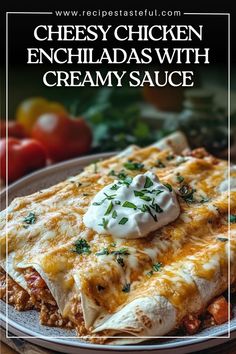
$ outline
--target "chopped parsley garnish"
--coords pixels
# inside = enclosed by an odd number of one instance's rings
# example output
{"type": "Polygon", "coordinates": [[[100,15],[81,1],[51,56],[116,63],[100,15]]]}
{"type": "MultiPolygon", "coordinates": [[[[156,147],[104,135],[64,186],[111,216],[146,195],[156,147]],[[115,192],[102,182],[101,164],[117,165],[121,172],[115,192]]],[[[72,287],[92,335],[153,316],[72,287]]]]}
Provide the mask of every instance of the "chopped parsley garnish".
{"type": "Polygon", "coordinates": [[[115,184],[109,189],[114,190],[118,190],[120,187],[116,184],[115,184]]]}
{"type": "Polygon", "coordinates": [[[122,203],[118,200],[116,201],[115,202],[116,205],[120,205],[122,203]]]}
{"type": "Polygon", "coordinates": [[[167,159],[169,161],[174,159],[174,155],[169,155],[166,157],[166,161],[167,159]]]}
{"type": "Polygon", "coordinates": [[[154,185],[153,184],[153,183],[151,179],[147,176],[146,175],[145,185],[144,183],[144,188],[149,188],[154,185]]]}
{"type": "Polygon", "coordinates": [[[186,203],[193,203],[195,202],[194,197],[193,195],[196,190],[191,187],[192,186],[187,185],[183,185],[180,189],[179,187],[179,191],[182,198],[186,203]]]}
{"type": "Polygon", "coordinates": [[[104,255],[109,255],[109,251],[108,248],[103,248],[102,250],[94,254],[97,256],[104,255]]]}
{"type": "Polygon", "coordinates": [[[34,224],[36,221],[36,217],[35,213],[31,212],[24,218],[23,222],[25,222],[27,224],[34,224]]]}
{"type": "Polygon", "coordinates": [[[165,164],[160,160],[157,160],[157,162],[156,167],[161,168],[165,168],[165,164]]]}
{"type": "Polygon", "coordinates": [[[232,214],[230,216],[229,214],[229,219],[230,223],[236,223],[236,215],[232,214]]]}
{"type": "Polygon", "coordinates": [[[116,176],[116,174],[114,170],[110,170],[112,171],[109,171],[108,175],[111,176],[116,176]]]}
{"type": "Polygon", "coordinates": [[[156,272],[160,271],[160,270],[163,266],[163,264],[159,262],[155,264],[152,266],[152,269],[156,272]]]}
{"type": "Polygon", "coordinates": [[[128,255],[130,254],[128,250],[129,249],[124,247],[118,250],[112,251],[111,254],[116,255],[128,255]]]}
{"type": "Polygon", "coordinates": [[[134,162],[129,161],[129,162],[124,163],[124,167],[129,170],[139,170],[143,169],[144,165],[142,163],[134,162]]]}
{"type": "Polygon", "coordinates": [[[134,204],[128,201],[125,201],[122,205],[122,207],[131,208],[136,210],[137,208],[138,207],[134,204]]]}
{"type": "Polygon", "coordinates": [[[152,276],[154,272],[159,272],[163,266],[163,264],[159,262],[157,263],[152,265],[152,269],[148,272],[145,274],[150,277],[151,276],[152,276]]]}
{"type": "Polygon", "coordinates": [[[129,283],[127,283],[123,286],[122,291],[126,293],[130,292],[130,290],[131,284],[129,283]]]}
{"type": "Polygon", "coordinates": [[[103,217],[102,222],[103,223],[97,225],[104,227],[102,228],[107,229],[108,224],[109,220],[104,218],[103,217]]]}
{"type": "Polygon", "coordinates": [[[121,265],[121,267],[124,267],[125,266],[124,259],[122,257],[118,256],[116,259],[117,263],[121,265]]]}
{"type": "Polygon", "coordinates": [[[117,218],[117,213],[115,209],[112,213],[112,218],[115,219],[117,218]]]}
{"type": "Polygon", "coordinates": [[[128,219],[129,218],[123,217],[119,222],[120,225],[123,225],[127,223],[128,219]]]}
{"type": "Polygon", "coordinates": [[[120,171],[117,175],[118,178],[122,180],[126,179],[127,175],[124,171],[120,171]]]}
{"type": "Polygon", "coordinates": [[[178,183],[182,183],[184,181],[184,177],[182,176],[178,173],[176,177],[178,183]]]}
{"type": "Polygon", "coordinates": [[[125,177],[127,178],[121,179],[121,181],[119,183],[125,184],[128,188],[129,186],[132,182],[133,178],[129,176],[125,177]]]}
{"type": "Polygon", "coordinates": [[[205,203],[210,201],[210,198],[202,196],[201,195],[202,200],[201,198],[200,203],[205,203]]]}
{"type": "Polygon", "coordinates": [[[80,238],[80,239],[77,240],[75,244],[74,243],[75,249],[72,251],[79,254],[89,254],[91,253],[89,244],[88,243],[85,239],[80,238]]]}
{"type": "Polygon", "coordinates": [[[113,208],[113,204],[111,201],[104,215],[109,215],[111,212],[113,208]]]}
{"type": "Polygon", "coordinates": [[[171,193],[172,189],[172,186],[168,183],[163,183],[163,184],[171,193]]]}
{"type": "Polygon", "coordinates": [[[217,240],[223,242],[227,242],[228,240],[228,238],[218,237],[217,236],[217,240]]]}
{"type": "MultiPolygon", "coordinates": [[[[123,248],[117,250],[111,251],[106,247],[99,251],[100,252],[95,253],[96,256],[107,255],[114,255],[116,258],[117,256],[116,260],[119,264],[123,263],[125,263],[118,259],[121,258],[123,260],[121,256],[126,256],[130,254],[127,248],[123,247],[123,248]]],[[[115,247],[115,244],[112,246],[112,244],[110,245],[111,247],[115,247]]]]}

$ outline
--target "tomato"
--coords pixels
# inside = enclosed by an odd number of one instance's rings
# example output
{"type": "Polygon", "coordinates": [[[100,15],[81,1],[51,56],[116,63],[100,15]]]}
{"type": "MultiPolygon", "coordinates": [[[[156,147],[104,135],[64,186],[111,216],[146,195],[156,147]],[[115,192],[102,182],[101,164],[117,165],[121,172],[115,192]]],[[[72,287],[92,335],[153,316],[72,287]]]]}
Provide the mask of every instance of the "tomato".
{"type": "Polygon", "coordinates": [[[0,123],[0,137],[2,138],[6,137],[6,126],[8,126],[8,135],[9,137],[24,138],[26,137],[26,135],[24,127],[18,122],[11,120],[6,123],[6,122],[1,120],[0,123]]]}
{"type": "Polygon", "coordinates": [[[16,117],[17,121],[23,125],[27,133],[30,134],[32,128],[35,122],[39,116],[45,113],[62,113],[66,114],[67,112],[64,106],[61,104],[57,102],[52,102],[40,97],[35,97],[37,98],[31,98],[26,100],[22,102],[18,108],[16,113],[16,117]]]}
{"type": "Polygon", "coordinates": [[[208,306],[207,310],[213,317],[214,319],[216,324],[221,324],[227,322],[231,317],[231,312],[229,315],[229,312],[228,303],[224,297],[225,296],[221,296],[217,298],[208,306]]]}
{"type": "Polygon", "coordinates": [[[183,89],[179,87],[172,87],[168,86],[162,87],[154,87],[144,86],[143,91],[143,95],[146,101],[147,101],[153,105],[158,109],[162,111],[175,112],[177,112],[181,110],[184,97],[183,89]]]}
{"type": "Polygon", "coordinates": [[[8,148],[8,181],[11,182],[19,178],[32,171],[45,166],[46,164],[46,152],[43,146],[38,142],[32,139],[25,139],[21,140],[14,138],[9,138],[8,141],[5,139],[0,140],[0,164],[1,178],[6,181],[7,177],[6,168],[6,153],[8,148]]]}
{"type": "Polygon", "coordinates": [[[92,135],[91,130],[83,118],[73,119],[67,115],[63,114],[45,114],[39,117],[32,130],[32,137],[36,139],[42,143],[45,147],[48,153],[48,156],[54,161],[59,161],[78,156],[88,152],[90,148],[92,140],[92,135]]]}

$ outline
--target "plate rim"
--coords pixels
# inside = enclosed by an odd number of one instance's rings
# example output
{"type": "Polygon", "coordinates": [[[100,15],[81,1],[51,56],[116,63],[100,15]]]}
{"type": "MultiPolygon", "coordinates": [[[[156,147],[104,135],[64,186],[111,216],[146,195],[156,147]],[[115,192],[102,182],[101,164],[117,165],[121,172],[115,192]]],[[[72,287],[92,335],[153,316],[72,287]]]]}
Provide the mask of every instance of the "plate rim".
{"type": "MultiPolygon", "coordinates": [[[[209,341],[213,341],[217,339],[222,340],[222,342],[231,340],[231,334],[236,334],[236,325],[231,326],[231,322],[229,325],[230,330],[229,333],[229,337],[223,337],[228,332],[224,329],[218,329],[215,327],[217,335],[212,337],[190,338],[186,337],[186,340],[173,343],[151,344],[119,345],[101,344],[97,344],[81,342],[71,342],[68,340],[57,338],[47,338],[45,335],[37,336],[37,332],[31,330],[8,318],[4,314],[0,312],[0,319],[6,323],[10,324],[11,326],[19,331],[30,335],[30,338],[41,339],[41,340],[66,346],[79,347],[86,349],[109,350],[121,351],[122,350],[131,351],[133,350],[140,351],[144,350],[149,351],[160,349],[171,349],[179,347],[184,347],[209,341]]],[[[103,153],[93,154],[75,158],[48,166],[33,172],[9,185],[8,186],[8,193],[10,192],[14,193],[14,189],[20,187],[20,186],[30,182],[32,178],[44,177],[48,174],[53,173],[54,170],[60,170],[69,167],[75,167],[78,163],[78,170],[82,167],[84,167],[94,160],[108,158],[120,153],[118,152],[105,152],[103,153]]],[[[0,193],[0,197],[5,199],[6,193],[6,188],[0,193]]]]}

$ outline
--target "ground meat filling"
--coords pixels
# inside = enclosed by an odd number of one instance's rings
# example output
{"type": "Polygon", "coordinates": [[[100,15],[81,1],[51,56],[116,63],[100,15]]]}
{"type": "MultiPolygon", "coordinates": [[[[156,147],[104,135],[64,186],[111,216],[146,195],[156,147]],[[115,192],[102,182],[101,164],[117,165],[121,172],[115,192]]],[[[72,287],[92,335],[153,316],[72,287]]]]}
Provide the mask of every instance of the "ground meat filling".
{"type": "Polygon", "coordinates": [[[35,308],[40,311],[40,320],[41,324],[49,326],[61,327],[66,328],[74,328],[74,324],[70,320],[63,318],[59,312],[58,306],[57,306],[56,302],[53,297],[45,282],[37,271],[32,268],[25,269],[24,277],[27,283],[30,293],[31,298],[35,308]]]}
{"type": "Polygon", "coordinates": [[[29,294],[10,277],[11,276],[6,275],[5,271],[1,268],[0,269],[0,297],[3,301],[7,302],[15,308],[16,310],[21,311],[33,309],[34,307],[33,303],[29,294]],[[8,299],[7,296],[7,288],[8,290],[8,299]],[[8,282],[8,287],[7,285],[8,282]]]}

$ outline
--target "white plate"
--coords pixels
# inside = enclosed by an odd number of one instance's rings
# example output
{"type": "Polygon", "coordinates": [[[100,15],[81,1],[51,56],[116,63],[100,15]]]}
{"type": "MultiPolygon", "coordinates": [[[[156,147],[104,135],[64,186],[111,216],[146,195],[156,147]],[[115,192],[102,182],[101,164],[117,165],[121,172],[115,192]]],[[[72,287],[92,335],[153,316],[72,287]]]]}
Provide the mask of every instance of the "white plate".
{"type": "MultiPolygon", "coordinates": [[[[147,343],[127,346],[119,346],[90,344],[82,341],[76,337],[74,331],[70,331],[61,329],[42,326],[39,324],[38,313],[34,311],[19,312],[1,301],[1,312],[0,317],[2,325],[6,327],[6,322],[8,323],[8,336],[24,337],[26,340],[44,347],[69,354],[75,354],[84,353],[89,354],[99,351],[119,351],[132,353],[137,352],[145,352],[150,351],[158,353],[166,353],[170,354],[179,353],[187,353],[221,344],[231,339],[236,338],[236,308],[234,308],[234,315],[230,325],[231,331],[230,338],[227,338],[228,334],[228,325],[226,324],[209,328],[202,331],[195,336],[190,337],[161,340],[153,340],[147,343]],[[72,338],[62,338],[66,336],[72,338]],[[6,320],[6,314],[9,319],[6,320]],[[222,336],[224,338],[216,338],[222,336]]],[[[8,202],[10,203],[15,197],[29,194],[50,186],[66,178],[77,174],[87,165],[98,159],[103,159],[112,155],[112,153],[104,153],[106,154],[93,155],[75,159],[51,166],[27,176],[11,185],[8,190],[8,202]]],[[[6,205],[4,191],[1,195],[1,209],[6,205]]]]}

